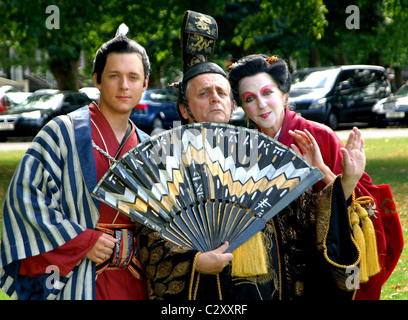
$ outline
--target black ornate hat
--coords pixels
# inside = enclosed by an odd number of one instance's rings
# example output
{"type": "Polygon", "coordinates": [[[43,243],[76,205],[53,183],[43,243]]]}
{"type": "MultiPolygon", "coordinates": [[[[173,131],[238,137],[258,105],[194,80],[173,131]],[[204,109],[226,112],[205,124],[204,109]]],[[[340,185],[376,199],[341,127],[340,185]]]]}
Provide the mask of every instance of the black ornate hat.
{"type": "Polygon", "coordinates": [[[217,73],[226,77],[226,74],[221,67],[211,62],[207,62],[207,58],[213,54],[215,46],[215,42],[218,37],[218,27],[214,18],[208,15],[192,11],[187,11],[184,16],[181,32],[182,59],[183,79],[184,85],[189,80],[200,74],[207,73],[217,73]]]}

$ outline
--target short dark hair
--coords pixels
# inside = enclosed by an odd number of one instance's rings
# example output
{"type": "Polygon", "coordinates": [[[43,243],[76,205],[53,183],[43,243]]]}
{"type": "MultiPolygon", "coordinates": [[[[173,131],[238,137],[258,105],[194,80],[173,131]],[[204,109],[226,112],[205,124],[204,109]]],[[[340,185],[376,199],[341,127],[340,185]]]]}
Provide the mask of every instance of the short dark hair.
{"type": "Polygon", "coordinates": [[[291,85],[291,76],[287,64],[283,59],[276,57],[269,58],[268,56],[260,54],[255,54],[243,57],[231,66],[228,77],[230,82],[235,101],[239,105],[241,105],[241,101],[239,95],[239,83],[242,78],[252,76],[264,72],[270,75],[273,80],[277,83],[279,89],[285,94],[289,93],[291,85]]]}
{"type": "Polygon", "coordinates": [[[144,78],[146,79],[150,74],[150,62],[147,54],[145,49],[139,44],[135,41],[130,39],[123,35],[119,35],[114,38],[103,44],[96,53],[94,62],[92,75],[97,74],[97,83],[101,84],[101,79],[103,71],[106,65],[107,57],[110,53],[137,53],[141,55],[144,71],[144,78]]]}

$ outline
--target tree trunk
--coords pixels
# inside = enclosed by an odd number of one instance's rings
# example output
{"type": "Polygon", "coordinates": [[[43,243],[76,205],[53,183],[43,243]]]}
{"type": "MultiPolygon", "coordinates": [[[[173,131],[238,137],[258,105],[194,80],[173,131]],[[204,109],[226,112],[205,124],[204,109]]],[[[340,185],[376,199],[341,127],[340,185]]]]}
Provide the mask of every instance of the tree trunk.
{"type": "Polygon", "coordinates": [[[402,68],[399,66],[394,66],[395,80],[395,90],[396,90],[401,87],[404,83],[402,72],[402,68]]]}
{"type": "Polygon", "coordinates": [[[78,77],[79,59],[65,59],[53,56],[55,57],[51,57],[50,68],[57,82],[57,86],[59,90],[78,91],[79,87],[78,81],[78,77]]]}
{"type": "Polygon", "coordinates": [[[321,67],[320,53],[318,48],[317,48],[313,46],[313,47],[310,48],[309,61],[309,66],[312,67],[321,67]]]}

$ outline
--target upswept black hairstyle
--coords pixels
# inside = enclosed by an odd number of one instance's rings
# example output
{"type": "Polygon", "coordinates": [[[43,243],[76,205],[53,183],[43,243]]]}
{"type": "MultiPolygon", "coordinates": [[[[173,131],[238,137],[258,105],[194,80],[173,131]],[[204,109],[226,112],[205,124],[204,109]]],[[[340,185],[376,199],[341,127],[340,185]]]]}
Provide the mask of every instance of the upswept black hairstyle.
{"type": "Polygon", "coordinates": [[[242,58],[235,63],[230,67],[228,76],[234,97],[234,99],[238,105],[241,105],[241,101],[239,95],[239,83],[242,78],[256,75],[256,74],[264,72],[270,75],[276,83],[281,91],[286,94],[289,93],[291,85],[291,76],[286,62],[282,59],[275,56],[270,57],[260,54],[255,54],[253,55],[249,55],[242,58]]]}
{"type": "Polygon", "coordinates": [[[145,49],[139,44],[135,41],[121,34],[103,44],[96,53],[94,62],[92,75],[97,74],[97,82],[101,84],[101,79],[103,71],[106,65],[107,57],[110,53],[136,53],[141,54],[144,71],[144,79],[150,76],[150,61],[145,49]]]}

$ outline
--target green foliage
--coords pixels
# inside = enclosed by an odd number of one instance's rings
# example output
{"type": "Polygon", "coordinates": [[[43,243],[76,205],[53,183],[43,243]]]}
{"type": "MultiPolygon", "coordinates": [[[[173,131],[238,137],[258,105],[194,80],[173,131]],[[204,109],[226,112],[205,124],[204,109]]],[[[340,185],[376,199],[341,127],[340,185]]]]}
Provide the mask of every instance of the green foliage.
{"type": "Polygon", "coordinates": [[[235,36],[233,39],[233,43],[238,46],[242,47],[243,52],[264,52],[278,49],[279,48],[288,54],[298,49],[308,41],[318,40],[322,38],[324,29],[327,24],[325,17],[326,10],[322,0],[315,0],[301,1],[291,0],[283,2],[276,0],[263,0],[257,1],[255,6],[252,2],[249,6],[247,1],[238,1],[242,4],[248,6],[247,15],[243,17],[234,30],[235,36]]]}
{"type": "Polygon", "coordinates": [[[408,29],[408,1],[404,0],[396,0],[392,1],[387,1],[385,10],[386,14],[383,24],[379,29],[376,44],[377,47],[382,48],[383,54],[387,58],[387,62],[393,65],[402,66],[406,66],[408,59],[408,48],[406,32],[408,29]]]}
{"type": "MultiPolygon", "coordinates": [[[[408,27],[408,0],[360,0],[356,1],[312,0],[226,0],[187,1],[179,0],[149,0],[131,1],[127,0],[71,1],[56,0],[51,4],[59,7],[60,19],[60,29],[48,29],[45,21],[52,15],[45,10],[51,3],[45,0],[32,1],[26,0],[2,0],[0,4],[1,19],[8,22],[0,25],[0,67],[7,68],[17,64],[26,67],[38,67],[39,63],[35,57],[34,49],[40,49],[47,54],[46,63],[59,82],[64,83],[63,77],[77,77],[78,61],[82,50],[86,64],[81,77],[90,77],[93,58],[97,49],[114,35],[119,24],[124,22],[130,27],[130,36],[146,47],[152,63],[151,86],[161,86],[160,80],[167,81],[180,74],[181,61],[180,48],[180,29],[183,16],[186,10],[193,10],[212,15],[218,21],[219,33],[214,56],[210,59],[222,64],[225,57],[232,56],[235,60],[248,53],[274,53],[297,63],[297,67],[306,67],[315,64],[329,65],[344,63],[357,63],[394,64],[404,68],[408,59],[408,39],[405,34],[408,27]],[[344,23],[350,15],[345,10],[350,4],[359,7],[359,29],[348,29],[344,23]],[[321,53],[314,62],[309,59],[311,48],[321,53]],[[15,57],[13,62],[8,56],[9,47],[14,49],[15,57]]],[[[73,85],[68,80],[66,85],[73,85]]]]}

